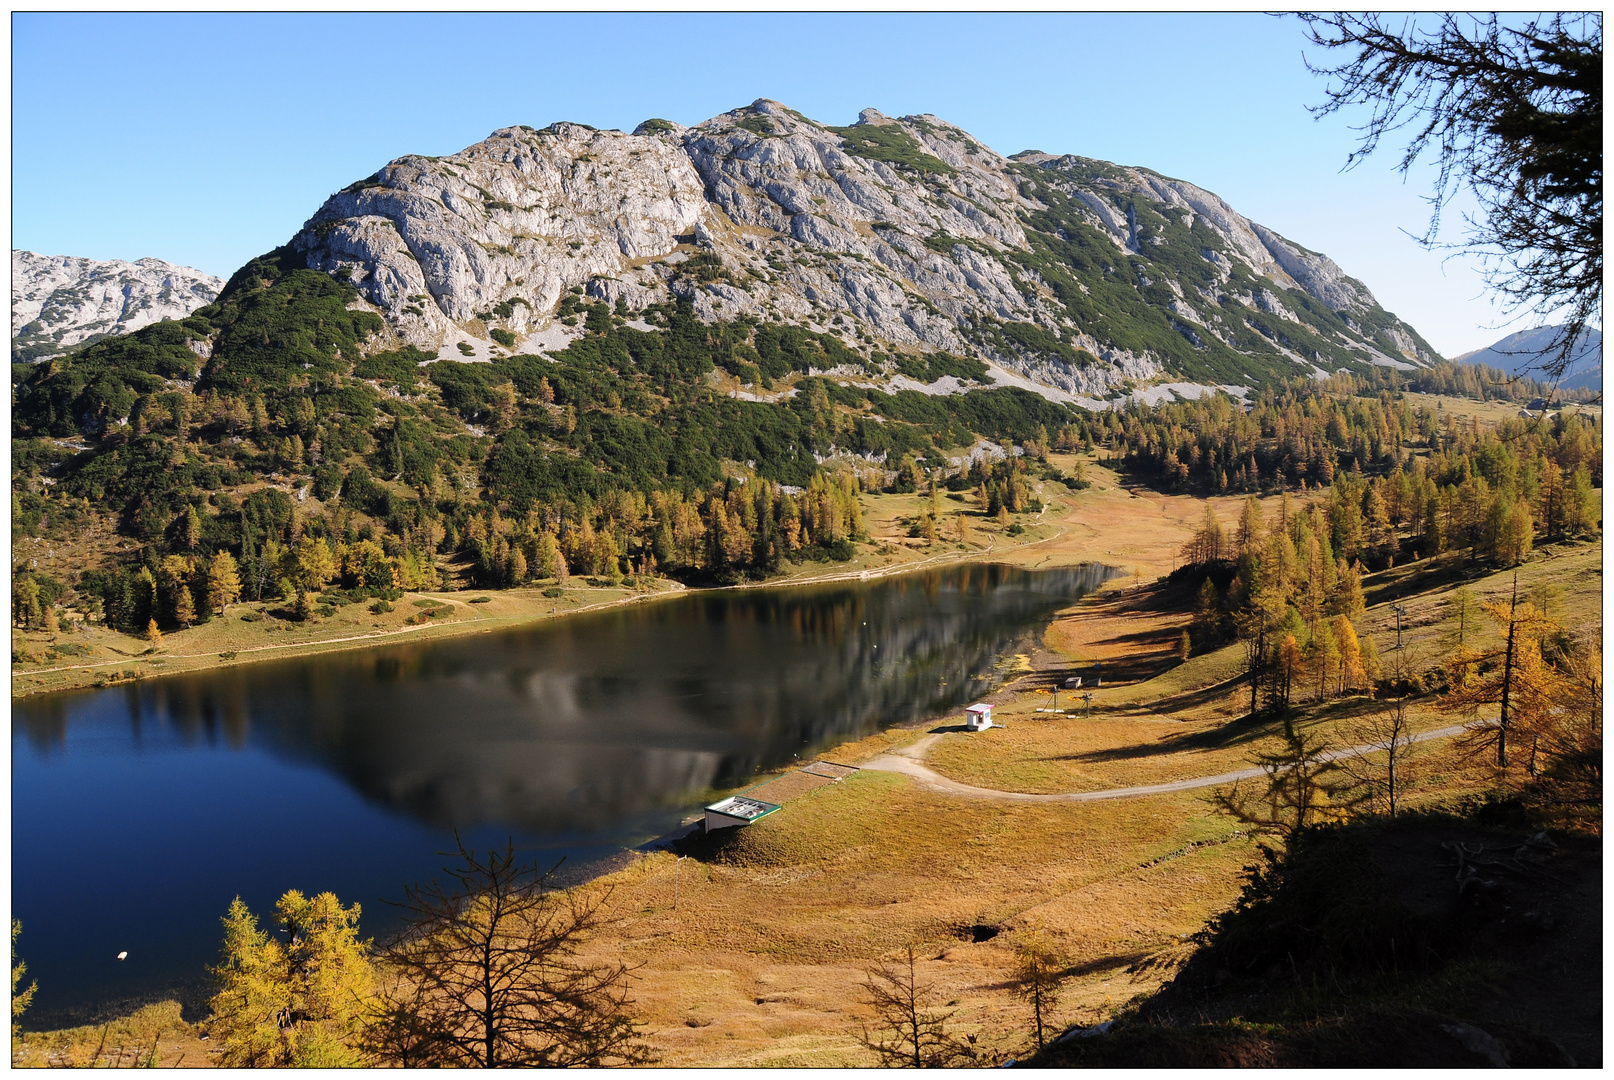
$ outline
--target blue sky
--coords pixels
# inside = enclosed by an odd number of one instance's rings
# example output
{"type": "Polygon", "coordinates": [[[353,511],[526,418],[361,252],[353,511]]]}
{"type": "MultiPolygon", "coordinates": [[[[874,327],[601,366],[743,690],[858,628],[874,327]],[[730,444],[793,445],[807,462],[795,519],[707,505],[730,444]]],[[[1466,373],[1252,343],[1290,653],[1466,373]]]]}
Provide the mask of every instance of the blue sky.
{"type": "Polygon", "coordinates": [[[1422,251],[1402,230],[1421,234],[1427,219],[1427,177],[1402,182],[1390,152],[1341,174],[1354,140],[1349,116],[1313,121],[1304,107],[1322,100],[1322,83],[1305,71],[1300,24],[1256,14],[804,15],[669,14],[286,15],[13,14],[13,246],[45,253],[132,259],[150,255],[226,277],[247,259],[287,240],[328,195],[403,153],[450,154],[507,125],[573,120],[626,131],[652,115],[688,124],[767,96],[822,122],[847,124],[868,105],[892,115],[933,112],[1005,155],[1032,147],[1142,165],[1215,191],[1243,214],[1332,257],[1448,356],[1480,347],[1527,323],[1504,324],[1469,263],[1422,251]]]}

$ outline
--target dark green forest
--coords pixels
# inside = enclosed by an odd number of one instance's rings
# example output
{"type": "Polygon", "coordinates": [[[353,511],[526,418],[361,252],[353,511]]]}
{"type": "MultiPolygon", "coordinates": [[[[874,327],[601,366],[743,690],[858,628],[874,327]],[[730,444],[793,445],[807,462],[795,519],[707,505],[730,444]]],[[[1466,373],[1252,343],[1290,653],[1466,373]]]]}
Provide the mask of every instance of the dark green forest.
{"type": "MultiPolygon", "coordinates": [[[[699,582],[774,574],[785,560],[848,558],[863,529],[858,495],[884,460],[906,491],[978,437],[1037,447],[1078,419],[1076,412],[1019,389],[984,389],[949,398],[851,388],[809,373],[865,360],[832,336],[756,321],[702,324],[684,302],[643,312],[656,331],[627,328],[623,314],[572,292],[556,314],[583,324],[586,334],[553,357],[519,355],[480,365],[441,361],[412,348],[384,349],[382,319],[350,308],[358,294],[345,282],[304,268],[283,248],[253,261],[231,279],[217,301],[179,322],[164,322],[44,364],[14,364],[13,534],[65,535],[90,513],[110,514],[139,550],[126,566],[89,568],[86,581],[113,622],[129,630],[205,617],[208,556],[226,550],[237,563],[244,595],[255,599],[342,587],[374,591],[441,586],[444,561],[458,559],[474,584],[501,586],[580,573],[612,578],[653,573],[699,582]],[[795,394],[776,403],[739,400],[714,390],[705,377],[719,367],[761,390],[796,375],[795,394]],[[328,556],[311,555],[308,538],[322,541],[328,556]]],[[[916,378],[981,376],[980,363],[939,354],[893,361],[916,378]]],[[[973,469],[974,484],[1007,484],[985,464],[973,469]]]]}
{"type": "MultiPolygon", "coordinates": [[[[442,361],[411,347],[389,348],[383,320],[355,304],[356,290],[280,249],[243,266],[207,308],[41,364],[13,364],[13,536],[71,537],[99,514],[132,543],[113,565],[88,566],[74,583],[23,572],[34,605],[81,585],[111,624],[133,631],[205,620],[225,596],[343,600],[460,583],[494,588],[583,574],[614,581],[653,574],[709,584],[768,577],[791,561],[848,559],[864,533],[859,492],[940,486],[976,492],[987,513],[1033,511],[1032,475],[1064,479],[1046,463],[1050,448],[1117,451],[1140,478],[1165,489],[1244,493],[1330,486],[1353,492],[1368,541],[1336,536],[1333,549],[1352,560],[1394,557],[1386,538],[1405,525],[1417,551],[1464,546],[1486,556],[1518,551],[1521,528],[1550,536],[1593,529],[1591,488],[1600,476],[1601,428],[1581,417],[1510,423],[1486,434],[1407,403],[1406,390],[1525,396],[1537,389],[1442,365],[1407,379],[1387,371],[1275,383],[1244,408],[1228,397],[1091,414],[1012,387],[941,396],[847,385],[817,374],[839,366],[978,381],[981,363],[939,352],[922,357],[856,353],[832,335],[750,319],[705,324],[683,300],[643,311],[651,332],[628,327],[625,313],[571,291],[556,316],[585,333],[554,356],[515,355],[477,364],[442,361]],[[715,389],[709,376],[720,369],[763,395],[789,379],[793,391],[775,400],[744,401],[715,389]],[[982,437],[1022,451],[1006,460],[951,464],[982,437]]],[[[1037,326],[1009,323],[988,329],[1005,343],[1092,360],[1037,326]]]]}

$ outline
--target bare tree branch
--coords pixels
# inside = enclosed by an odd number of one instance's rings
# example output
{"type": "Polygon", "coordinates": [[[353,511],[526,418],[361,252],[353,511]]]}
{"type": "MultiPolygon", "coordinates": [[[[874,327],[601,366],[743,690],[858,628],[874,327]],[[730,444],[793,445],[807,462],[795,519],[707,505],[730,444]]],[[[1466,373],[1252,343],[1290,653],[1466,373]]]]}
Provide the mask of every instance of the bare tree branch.
{"type": "Polygon", "coordinates": [[[1480,255],[1487,284],[1507,298],[1509,311],[1528,310],[1543,318],[1559,312],[1564,320],[1540,368],[1552,383],[1561,379],[1587,326],[1601,323],[1602,267],[1601,216],[1601,13],[1536,16],[1521,26],[1505,26],[1497,14],[1387,17],[1376,13],[1299,14],[1312,45],[1350,54],[1335,65],[1306,61],[1309,71],[1329,79],[1324,103],[1310,110],[1318,118],[1360,105],[1370,109],[1357,146],[1345,163],[1349,169],[1376,152],[1387,137],[1405,138],[1397,168],[1405,176],[1428,154],[1437,168],[1429,226],[1419,243],[1480,255]],[[1479,214],[1464,216],[1468,240],[1456,245],[1437,242],[1443,211],[1465,188],[1477,199],[1479,214]]]}

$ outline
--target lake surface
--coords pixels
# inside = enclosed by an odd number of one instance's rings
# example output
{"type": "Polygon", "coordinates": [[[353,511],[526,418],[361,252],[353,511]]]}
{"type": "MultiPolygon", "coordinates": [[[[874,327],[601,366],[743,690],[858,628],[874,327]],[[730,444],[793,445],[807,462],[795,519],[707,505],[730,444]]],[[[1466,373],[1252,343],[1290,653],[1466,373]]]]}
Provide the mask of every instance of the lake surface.
{"type": "Polygon", "coordinates": [[[702,593],[462,638],[386,646],[27,699],[13,703],[13,908],[25,926],[17,948],[40,985],[28,1026],[74,1022],[164,994],[198,1002],[221,938],[219,919],[238,893],[264,919],[284,890],[327,891],[363,905],[366,934],[385,935],[405,886],[438,874],[455,831],[483,849],[512,838],[529,859],[582,867],[673,829],[710,789],[740,786],[756,774],[850,737],[955,709],[989,690],[1001,658],[1057,610],[1111,575],[1104,567],[1038,572],[976,564],[863,582],[702,593]]]}

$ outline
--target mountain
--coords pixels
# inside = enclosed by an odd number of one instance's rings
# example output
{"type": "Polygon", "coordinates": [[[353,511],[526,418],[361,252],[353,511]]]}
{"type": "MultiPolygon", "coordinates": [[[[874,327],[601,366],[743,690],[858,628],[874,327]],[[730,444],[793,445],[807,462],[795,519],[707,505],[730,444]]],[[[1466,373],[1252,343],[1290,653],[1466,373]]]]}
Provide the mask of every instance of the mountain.
{"type": "MultiPolygon", "coordinates": [[[[1541,364],[1552,358],[1550,346],[1561,328],[1554,326],[1544,326],[1511,334],[1483,349],[1463,354],[1455,359],[1460,362],[1486,365],[1513,374],[1524,374],[1538,379],[1542,377],[1541,364]]],[[[1564,378],[1558,385],[1563,389],[1590,389],[1600,392],[1602,387],[1601,366],[1601,330],[1588,329],[1578,341],[1564,378]]]]}
{"type": "Polygon", "coordinates": [[[134,262],[43,255],[14,249],[12,254],[13,322],[13,360],[37,360],[63,354],[78,346],[107,336],[128,333],[164,319],[180,319],[215,299],[225,282],[199,271],[148,257],[134,262]]]}
{"type": "MultiPolygon", "coordinates": [[[[1438,358],[1422,339],[1330,261],[1245,218],[1207,190],[1142,169],[1030,151],[1005,159],[935,116],[892,119],[868,109],[852,127],[826,127],[765,99],[690,128],[651,119],[629,134],[568,123],[507,129],[448,158],[404,157],[332,196],[286,244],[240,267],[208,305],[13,372],[13,529],[66,543],[96,514],[136,542],[94,586],[118,626],[180,625],[180,566],[200,552],[236,552],[255,598],[330,580],[312,537],[324,540],[346,586],[426,588],[450,579],[492,586],[558,577],[563,566],[598,577],[655,573],[697,583],[769,576],[785,561],[849,557],[865,530],[859,492],[945,485],[1003,532],[1040,508],[1033,482],[1083,484],[1049,462],[1050,450],[1132,445],[1146,418],[1103,408],[1131,398],[1154,404],[1221,386],[1238,395],[1286,381],[1307,403],[1256,423],[1223,397],[1205,403],[1194,426],[1150,426],[1145,469],[1233,492],[1256,492],[1352,466],[1387,469],[1392,439],[1349,439],[1322,408],[1314,376],[1346,368],[1383,387],[1438,358]]],[[[928,511],[908,525],[932,541],[938,520],[928,511]]]]}
{"type": "MultiPolygon", "coordinates": [[[[1048,398],[1095,404],[1122,383],[1166,379],[1250,387],[1280,376],[1371,364],[1406,368],[1438,359],[1426,343],[1330,261],[1243,217],[1211,192],[1140,168],[1030,151],[1005,159],[934,115],[891,118],[867,108],[852,127],[828,127],[770,100],[761,100],[690,128],[651,119],[629,134],[570,123],[505,129],[452,157],[405,156],[331,197],[289,243],[308,266],[349,280],[385,319],[395,340],[453,360],[561,347],[576,334],[554,319],[561,296],[577,288],[629,315],[674,297],[687,299],[702,321],[749,319],[780,322],[834,335],[867,360],[879,351],[964,353],[988,361],[991,381],[1029,384],[1048,398]]],[[[888,382],[899,373],[888,356],[875,362],[888,382]]]]}

